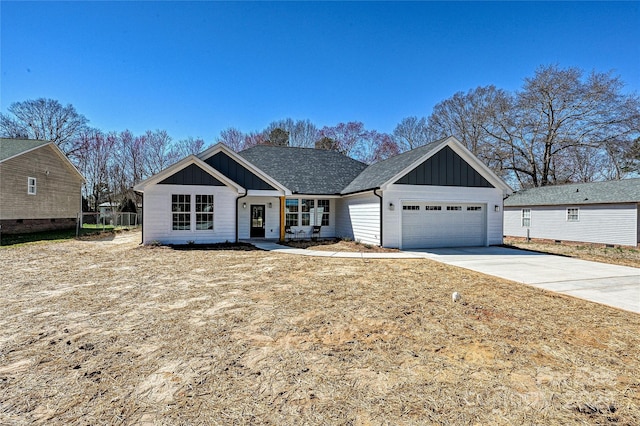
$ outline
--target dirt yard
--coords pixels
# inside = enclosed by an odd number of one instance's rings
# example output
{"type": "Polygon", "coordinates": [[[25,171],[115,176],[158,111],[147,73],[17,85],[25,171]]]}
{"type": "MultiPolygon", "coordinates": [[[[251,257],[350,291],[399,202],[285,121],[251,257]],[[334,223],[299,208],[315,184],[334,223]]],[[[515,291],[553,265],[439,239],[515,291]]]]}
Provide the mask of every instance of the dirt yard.
{"type": "Polygon", "coordinates": [[[370,260],[303,257],[258,251],[196,251],[138,247],[138,233],[127,233],[107,241],[73,241],[0,248],[0,424],[213,424],[306,424],[399,425],[422,424],[490,425],[498,424],[640,424],[640,316],[425,260],[370,260]],[[462,302],[452,303],[452,291],[461,292],[462,302]]]}

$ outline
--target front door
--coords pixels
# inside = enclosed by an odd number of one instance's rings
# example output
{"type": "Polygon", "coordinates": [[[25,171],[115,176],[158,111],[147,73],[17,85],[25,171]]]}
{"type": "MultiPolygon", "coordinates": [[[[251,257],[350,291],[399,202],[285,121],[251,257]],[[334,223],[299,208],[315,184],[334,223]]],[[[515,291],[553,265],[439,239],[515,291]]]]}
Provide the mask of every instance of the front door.
{"type": "Polygon", "coordinates": [[[251,205],[251,219],[250,238],[265,238],[265,205],[251,205]]]}

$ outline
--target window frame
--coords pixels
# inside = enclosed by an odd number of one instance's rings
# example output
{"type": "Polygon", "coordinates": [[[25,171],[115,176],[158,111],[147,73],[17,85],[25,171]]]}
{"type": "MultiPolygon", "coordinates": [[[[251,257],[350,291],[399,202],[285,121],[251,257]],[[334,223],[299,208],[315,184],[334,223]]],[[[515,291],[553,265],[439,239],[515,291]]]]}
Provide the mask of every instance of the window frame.
{"type": "Polygon", "coordinates": [[[316,212],[320,217],[319,222],[316,218],[316,224],[320,222],[320,226],[330,226],[330,199],[317,199],[316,206],[316,212]],[[322,204],[322,211],[319,210],[322,204]]]}
{"type": "Polygon", "coordinates": [[[28,177],[27,186],[27,194],[30,195],[37,195],[37,179],[34,177],[28,177]]]}
{"type": "Polygon", "coordinates": [[[531,209],[529,208],[522,208],[521,211],[521,227],[530,227],[531,225],[531,209]],[[526,225],[525,223],[526,220],[526,225]]]}
{"type": "Polygon", "coordinates": [[[579,219],[580,213],[580,209],[576,207],[568,207],[566,210],[566,221],[569,222],[578,222],[581,220],[579,219]]]}
{"type": "Polygon", "coordinates": [[[299,199],[295,198],[296,199],[290,198],[285,200],[285,226],[298,226],[299,222],[299,216],[300,210],[299,199]]]}
{"type": "Polygon", "coordinates": [[[170,228],[171,232],[210,232],[215,230],[215,195],[211,194],[177,193],[171,195],[171,223],[170,228]]]}

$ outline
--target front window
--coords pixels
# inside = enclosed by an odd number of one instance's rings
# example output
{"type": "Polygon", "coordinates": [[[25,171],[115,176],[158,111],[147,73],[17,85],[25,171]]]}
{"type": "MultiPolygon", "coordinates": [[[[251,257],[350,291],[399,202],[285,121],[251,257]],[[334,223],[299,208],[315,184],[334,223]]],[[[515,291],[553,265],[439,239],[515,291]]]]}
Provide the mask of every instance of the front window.
{"type": "Polygon", "coordinates": [[[530,227],[531,221],[531,210],[529,209],[522,209],[521,214],[521,221],[522,227],[530,227]]]}
{"type": "Polygon", "coordinates": [[[311,212],[314,212],[314,200],[308,199],[302,199],[302,203],[301,226],[308,226],[312,225],[311,220],[311,212]]]}
{"type": "Polygon", "coordinates": [[[172,230],[190,230],[191,208],[191,196],[187,194],[172,194],[172,230]]]}
{"type": "Polygon", "coordinates": [[[298,226],[298,199],[287,199],[285,202],[286,226],[298,226]]]}
{"type": "Polygon", "coordinates": [[[213,216],[214,210],[213,195],[196,195],[195,205],[196,217],[196,230],[213,230],[213,216]]]}
{"type": "Polygon", "coordinates": [[[327,199],[321,199],[317,201],[317,212],[321,217],[319,221],[321,226],[329,226],[330,221],[329,216],[330,218],[330,201],[327,199]]]}
{"type": "Polygon", "coordinates": [[[28,177],[28,194],[31,195],[36,195],[36,178],[30,177],[28,177]]]}
{"type": "Polygon", "coordinates": [[[567,221],[572,222],[578,222],[579,220],[579,209],[577,208],[568,208],[567,211],[567,221]]]}

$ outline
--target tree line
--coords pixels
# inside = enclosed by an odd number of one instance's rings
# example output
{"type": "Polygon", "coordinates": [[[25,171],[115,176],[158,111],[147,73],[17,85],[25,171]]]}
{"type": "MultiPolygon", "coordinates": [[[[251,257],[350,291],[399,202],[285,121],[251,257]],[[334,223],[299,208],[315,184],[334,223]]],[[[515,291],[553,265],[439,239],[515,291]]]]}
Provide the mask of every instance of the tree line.
{"type": "MultiPolygon", "coordinates": [[[[540,66],[531,77],[525,78],[521,89],[511,92],[490,85],[459,92],[435,105],[429,116],[403,118],[390,134],[366,128],[363,122],[351,121],[320,128],[307,119],[297,120],[290,118],[274,121],[263,130],[246,132],[234,127],[225,128],[211,144],[222,142],[237,152],[261,144],[334,150],[369,164],[373,163],[451,135],[455,136],[475,155],[516,189],[565,183],[617,179],[640,173],[640,99],[637,93],[623,93],[624,82],[612,73],[585,72],[577,67],[540,66]]],[[[203,139],[191,137],[175,142],[165,130],[155,130],[136,135],[129,131],[108,131],[92,128],[88,120],[71,105],[64,106],[52,99],[38,99],[10,104],[7,114],[0,114],[0,132],[2,136],[53,141],[70,158],[87,180],[84,194],[89,210],[106,201],[122,203],[136,198],[131,189],[137,183],[190,154],[198,153],[209,147],[203,139]]]]}

